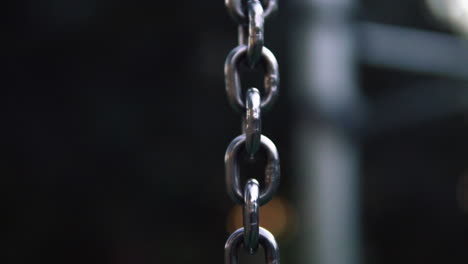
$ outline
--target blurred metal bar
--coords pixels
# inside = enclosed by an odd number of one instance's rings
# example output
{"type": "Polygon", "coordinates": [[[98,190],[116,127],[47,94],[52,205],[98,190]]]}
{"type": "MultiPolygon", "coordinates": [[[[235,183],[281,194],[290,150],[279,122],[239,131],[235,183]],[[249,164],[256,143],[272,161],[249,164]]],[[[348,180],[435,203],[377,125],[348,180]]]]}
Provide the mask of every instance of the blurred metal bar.
{"type": "Polygon", "coordinates": [[[360,45],[360,59],[365,63],[376,66],[418,73],[423,73],[444,76],[464,80],[468,80],[468,41],[448,34],[439,33],[393,26],[371,23],[361,23],[359,27],[360,45]]]}
{"type": "Polygon", "coordinates": [[[359,151],[351,136],[350,120],[355,120],[359,107],[359,97],[356,85],[356,64],[353,25],[351,24],[352,0],[297,0],[291,6],[291,21],[288,39],[290,44],[290,74],[293,90],[292,98],[298,114],[302,116],[296,128],[295,143],[298,169],[296,177],[295,191],[300,219],[299,257],[296,263],[343,264],[360,264],[359,209],[359,190],[358,159],[359,151]]]}

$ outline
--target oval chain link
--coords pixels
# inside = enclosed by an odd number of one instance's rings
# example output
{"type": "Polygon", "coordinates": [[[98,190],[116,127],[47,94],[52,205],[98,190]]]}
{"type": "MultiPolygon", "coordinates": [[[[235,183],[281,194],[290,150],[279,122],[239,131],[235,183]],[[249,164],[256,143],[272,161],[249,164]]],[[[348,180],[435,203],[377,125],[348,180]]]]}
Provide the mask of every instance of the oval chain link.
{"type": "MultiPolygon", "coordinates": [[[[238,160],[239,153],[246,140],[246,136],[243,134],[237,137],[231,142],[226,151],[225,158],[225,178],[227,191],[232,200],[239,204],[243,204],[244,198],[244,192],[241,187],[240,178],[240,170],[238,160]]],[[[265,176],[264,180],[265,188],[260,191],[259,204],[263,205],[270,201],[278,188],[280,180],[280,167],[279,156],[275,145],[270,139],[263,135],[261,137],[261,145],[267,150],[267,164],[265,168],[265,176]]]]}
{"type": "Polygon", "coordinates": [[[247,151],[252,158],[258,150],[260,145],[262,128],[261,125],[261,101],[260,92],[255,88],[251,88],[247,91],[246,100],[246,113],[244,118],[243,127],[243,132],[246,136],[246,141],[245,146],[247,151]]]}
{"type": "MultiPolygon", "coordinates": [[[[230,52],[226,58],[224,70],[225,76],[226,91],[228,96],[228,100],[230,104],[235,110],[240,112],[245,110],[244,98],[242,95],[241,83],[238,68],[241,60],[245,58],[247,51],[247,46],[243,45],[239,45],[230,52]]],[[[262,109],[266,110],[270,109],[278,95],[279,89],[279,67],[276,59],[272,52],[264,46],[262,49],[261,60],[264,64],[266,72],[264,79],[264,83],[265,97],[262,99],[261,104],[262,109]]]]}
{"type": "Polygon", "coordinates": [[[264,21],[271,13],[277,9],[277,0],[224,0],[229,13],[239,25],[239,45],[230,52],[226,59],[224,68],[226,91],[230,105],[238,112],[245,111],[242,124],[242,130],[243,134],[235,138],[228,146],[225,156],[225,176],[227,193],[233,201],[243,205],[243,223],[244,227],[237,230],[229,237],[225,245],[225,264],[238,264],[237,253],[241,243],[250,254],[255,254],[259,244],[264,248],[266,263],[271,264],[280,264],[278,245],[273,235],[259,225],[259,207],[270,201],[279,187],[280,175],[279,155],[275,145],[271,140],[262,134],[262,128],[261,113],[270,109],[278,95],[279,87],[279,69],[277,61],[272,52],[264,46],[264,21]],[[238,159],[240,158],[242,146],[253,160],[260,147],[265,148],[267,155],[267,163],[265,169],[264,185],[261,189],[259,183],[256,179],[249,179],[242,190],[241,186],[240,171],[238,159]],[[252,70],[260,62],[265,69],[264,84],[264,92],[263,97],[258,89],[250,87],[243,97],[239,73],[239,68],[242,61],[246,61],[252,70]]]}
{"type": "Polygon", "coordinates": [[[260,58],[262,53],[262,49],[264,45],[264,23],[263,8],[260,2],[258,0],[254,1],[248,1],[247,6],[248,15],[249,19],[248,30],[247,55],[247,60],[251,68],[255,68],[254,67],[260,58]]]}
{"type": "Polygon", "coordinates": [[[248,250],[250,254],[254,254],[258,248],[259,234],[259,205],[258,201],[259,195],[259,184],[257,180],[253,179],[249,179],[246,184],[244,190],[243,220],[244,230],[244,247],[248,250]]]}
{"type": "MultiPolygon", "coordinates": [[[[248,15],[245,14],[245,7],[243,7],[243,1],[241,0],[225,0],[225,4],[227,8],[228,12],[235,22],[239,24],[246,24],[249,22],[248,19],[248,15]]],[[[273,12],[277,10],[278,6],[277,0],[262,0],[263,7],[264,11],[263,14],[264,18],[266,18],[270,16],[273,12]]]]}
{"type": "MultiPolygon", "coordinates": [[[[261,227],[259,229],[259,244],[263,247],[265,254],[265,263],[270,264],[279,264],[280,262],[279,248],[277,243],[273,235],[267,230],[261,227]]],[[[231,234],[227,241],[225,245],[225,264],[238,264],[238,259],[237,252],[240,245],[243,241],[244,232],[244,228],[239,228],[231,234]]]]}

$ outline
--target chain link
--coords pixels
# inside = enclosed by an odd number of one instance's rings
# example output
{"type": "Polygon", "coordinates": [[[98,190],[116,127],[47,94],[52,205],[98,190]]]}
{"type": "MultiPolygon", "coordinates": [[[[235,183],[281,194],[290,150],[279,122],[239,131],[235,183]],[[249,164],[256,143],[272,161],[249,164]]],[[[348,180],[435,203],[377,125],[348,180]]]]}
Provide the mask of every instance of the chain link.
{"type": "MultiPolygon", "coordinates": [[[[226,91],[227,93],[229,102],[234,109],[240,112],[245,110],[244,97],[242,95],[241,83],[238,69],[240,64],[241,60],[245,58],[247,51],[247,46],[242,44],[231,50],[226,59],[224,68],[225,76],[226,91]]],[[[270,109],[278,95],[279,89],[279,69],[277,61],[275,57],[271,51],[265,47],[263,47],[260,59],[264,64],[266,72],[264,79],[264,88],[266,95],[261,101],[261,105],[262,109],[266,110],[270,109]]]]}
{"type": "Polygon", "coordinates": [[[243,244],[244,248],[251,254],[255,254],[259,244],[264,248],[266,263],[271,264],[280,264],[279,250],[276,240],[270,232],[259,226],[259,207],[270,201],[279,187],[280,175],[280,167],[278,151],[274,143],[268,138],[262,134],[262,124],[261,117],[263,112],[269,110],[278,96],[279,86],[279,73],[277,60],[271,51],[264,46],[264,21],[271,13],[277,9],[277,0],[224,0],[230,16],[238,23],[239,45],[232,50],[227,56],[224,69],[226,90],[229,103],[234,110],[245,113],[242,119],[242,134],[235,138],[228,146],[225,156],[225,176],[227,192],[233,201],[243,205],[243,227],[235,231],[228,239],[225,245],[225,264],[237,264],[238,260],[237,254],[239,246],[243,244]],[[258,180],[249,179],[242,190],[241,186],[239,162],[238,161],[243,146],[253,160],[260,147],[265,148],[267,155],[267,163],[265,169],[264,187],[260,188],[258,180]],[[260,63],[265,68],[264,85],[264,92],[263,97],[258,89],[253,87],[248,89],[244,98],[238,69],[242,61],[246,61],[252,70],[260,63]]]}
{"type": "Polygon", "coordinates": [[[245,146],[247,151],[252,158],[258,150],[261,142],[261,101],[260,92],[255,88],[251,88],[247,91],[246,102],[246,114],[243,120],[243,132],[246,136],[246,141],[245,146]]]}
{"type": "MultiPolygon", "coordinates": [[[[280,264],[280,260],[279,251],[278,245],[273,235],[267,230],[261,227],[259,229],[259,244],[264,248],[266,262],[264,263],[271,264],[280,264]]],[[[225,264],[237,264],[238,257],[237,255],[238,249],[241,243],[243,243],[243,236],[244,228],[240,228],[233,232],[228,239],[225,245],[225,249],[224,253],[225,259],[225,264]]]]}
{"type": "MultiPolygon", "coordinates": [[[[240,180],[240,170],[238,161],[239,153],[246,140],[246,135],[242,134],[232,140],[226,151],[225,158],[225,174],[227,191],[232,200],[239,204],[243,204],[244,199],[243,195],[244,193],[241,187],[240,180]]],[[[263,135],[261,137],[261,146],[265,148],[267,152],[267,164],[265,168],[265,176],[264,180],[265,188],[260,191],[259,204],[263,205],[270,201],[278,188],[280,179],[280,169],[279,156],[275,145],[270,139],[263,135]]]]}
{"type": "MultiPolygon", "coordinates": [[[[250,21],[248,21],[248,17],[245,13],[245,8],[243,5],[244,0],[225,0],[225,4],[230,15],[234,20],[236,22],[239,24],[246,24],[250,21]]],[[[264,8],[264,15],[263,13],[264,18],[266,18],[270,16],[273,12],[277,10],[278,6],[277,0],[262,0],[261,2],[264,8]]],[[[259,1],[257,0],[252,0],[255,1],[259,1]]]]}
{"type": "Polygon", "coordinates": [[[261,4],[258,0],[251,0],[247,2],[247,9],[249,21],[248,26],[248,31],[247,54],[247,60],[251,68],[253,68],[259,60],[264,43],[264,12],[263,8],[261,4]]]}
{"type": "Polygon", "coordinates": [[[257,180],[253,179],[249,179],[246,184],[244,190],[243,220],[244,230],[244,245],[247,250],[252,254],[256,251],[258,247],[259,235],[259,205],[258,201],[259,195],[259,184],[257,180]]]}

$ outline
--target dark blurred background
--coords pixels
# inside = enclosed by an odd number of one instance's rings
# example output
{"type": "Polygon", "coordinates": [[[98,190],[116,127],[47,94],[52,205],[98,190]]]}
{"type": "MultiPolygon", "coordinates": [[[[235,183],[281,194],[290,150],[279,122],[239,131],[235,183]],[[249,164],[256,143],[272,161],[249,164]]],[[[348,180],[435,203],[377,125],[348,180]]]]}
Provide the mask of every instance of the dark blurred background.
{"type": "MultiPolygon", "coordinates": [[[[237,45],[236,25],[227,14],[223,1],[161,1],[21,0],[7,3],[3,35],[3,108],[1,176],[5,219],[3,234],[7,263],[219,263],[223,261],[223,246],[230,232],[239,226],[240,211],[226,195],[224,182],[224,151],[231,140],[240,133],[240,116],[229,108],[224,89],[223,63],[228,52],[237,45]]],[[[280,245],[283,263],[402,263],[466,263],[468,259],[468,144],[466,137],[468,130],[468,47],[463,39],[468,21],[468,8],[463,1],[343,0],[325,1],[283,1],[279,2],[279,12],[266,22],[266,44],[278,58],[281,72],[281,90],[278,102],[263,119],[263,130],[276,144],[281,156],[282,182],[276,199],[262,210],[261,223],[275,234],[280,245]],[[338,151],[354,171],[347,180],[355,184],[343,186],[337,183],[315,200],[313,194],[320,182],[312,182],[311,197],[302,197],[310,184],[300,189],[302,179],[318,177],[304,165],[304,149],[313,148],[320,154],[321,146],[300,141],[314,131],[329,131],[330,126],[338,136],[324,144],[346,141],[348,151],[338,151]],[[316,89],[313,84],[296,77],[318,69],[331,80],[342,80],[343,75],[354,83],[351,88],[355,98],[340,106],[332,99],[346,97],[338,89],[321,98],[319,93],[311,100],[301,95],[300,89],[316,89]],[[321,62],[309,54],[315,50],[304,39],[326,37],[330,54],[346,54],[347,61],[342,64],[339,57],[321,58],[334,63],[301,68],[305,60],[321,62]],[[309,246],[312,252],[347,252],[353,256],[345,262],[336,262],[326,254],[316,259],[303,255],[309,246]],[[334,196],[352,203],[352,211],[339,213],[340,206],[326,205],[334,196]],[[325,217],[315,221],[320,204],[326,209],[325,217]],[[315,238],[304,229],[325,230],[315,238]],[[338,223],[326,221],[332,215],[343,216],[338,223]],[[303,32],[322,32],[309,36],[303,32]],[[311,200],[318,205],[306,206],[311,200]],[[341,232],[340,226],[351,230],[341,232]]],[[[261,178],[262,164],[254,166],[246,165],[245,174],[261,178]]],[[[347,168],[331,151],[329,167],[347,168]]],[[[252,75],[242,81],[262,87],[262,79],[252,75]]],[[[244,264],[263,260],[245,256],[244,264]]]]}

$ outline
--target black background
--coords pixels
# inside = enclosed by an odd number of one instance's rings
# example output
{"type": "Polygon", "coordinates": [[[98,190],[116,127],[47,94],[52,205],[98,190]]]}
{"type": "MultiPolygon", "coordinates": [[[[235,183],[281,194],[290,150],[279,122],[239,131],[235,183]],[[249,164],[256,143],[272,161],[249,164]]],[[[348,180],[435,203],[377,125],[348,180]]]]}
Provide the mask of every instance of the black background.
{"type": "MultiPolygon", "coordinates": [[[[239,116],[230,109],[225,97],[223,67],[225,56],[236,44],[236,27],[227,14],[223,1],[150,1],[33,0],[8,3],[4,34],[2,91],[4,95],[2,126],[1,192],[6,195],[3,214],[7,221],[3,226],[7,263],[220,263],[223,258],[223,245],[227,237],[226,216],[233,205],[224,192],[224,149],[240,130],[239,116]]],[[[363,251],[365,263],[465,263],[468,259],[468,218],[457,197],[464,197],[462,176],[466,174],[468,124],[464,113],[456,113],[422,122],[390,127],[384,130],[363,129],[358,138],[362,153],[362,207],[363,251]]],[[[291,158],[292,127],[297,113],[288,90],[288,43],[286,32],[295,14],[286,1],[281,1],[279,14],[267,22],[266,44],[277,55],[282,75],[281,97],[271,113],[264,118],[264,130],[275,142],[281,154],[283,178],[279,195],[291,200],[291,180],[294,162],[291,158]]],[[[367,128],[384,119],[372,106],[393,98],[416,85],[430,86],[435,83],[448,87],[462,87],[466,84],[437,77],[397,72],[361,65],[359,69],[360,86],[372,113],[367,128]]],[[[381,1],[362,1],[356,10],[356,19],[440,31],[449,31],[431,18],[422,1],[381,1]]],[[[294,257],[294,247],[282,247],[287,264],[294,257]]]]}

